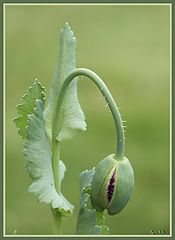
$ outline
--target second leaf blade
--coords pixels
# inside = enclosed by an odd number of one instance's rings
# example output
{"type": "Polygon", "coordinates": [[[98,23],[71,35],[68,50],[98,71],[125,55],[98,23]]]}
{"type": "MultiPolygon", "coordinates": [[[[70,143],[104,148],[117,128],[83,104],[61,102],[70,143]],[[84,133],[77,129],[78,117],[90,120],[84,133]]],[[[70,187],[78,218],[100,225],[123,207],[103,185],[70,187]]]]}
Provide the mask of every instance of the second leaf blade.
{"type": "MultiPolygon", "coordinates": [[[[75,63],[76,65],[75,53],[76,43],[76,39],[73,34],[67,22],[64,27],[61,29],[60,33],[59,52],[58,63],[56,73],[53,80],[49,96],[48,104],[44,114],[46,131],[49,138],[52,139],[52,132],[53,116],[56,110],[56,106],[60,90],[65,78],[70,72],[76,68],[75,63]]],[[[77,83],[78,79],[76,77],[70,84],[65,94],[63,103],[61,128],[56,140],[61,141],[68,140],[74,137],[78,132],[86,130],[86,125],[84,113],[81,109],[78,99],[77,92],[77,83]]]]}

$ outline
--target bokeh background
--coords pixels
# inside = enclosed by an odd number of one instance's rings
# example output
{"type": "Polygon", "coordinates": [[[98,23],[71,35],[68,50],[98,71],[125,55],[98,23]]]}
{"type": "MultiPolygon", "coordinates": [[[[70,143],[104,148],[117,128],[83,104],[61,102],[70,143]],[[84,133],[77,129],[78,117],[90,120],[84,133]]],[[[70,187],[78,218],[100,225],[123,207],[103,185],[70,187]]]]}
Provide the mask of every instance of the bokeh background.
{"type": "MultiPolygon", "coordinates": [[[[6,150],[5,165],[6,180],[5,223],[6,234],[52,234],[52,216],[48,205],[39,203],[33,195],[26,191],[31,181],[25,169],[25,161],[22,152],[22,139],[18,136],[16,128],[12,120],[16,115],[15,107],[21,100],[22,96],[37,77],[46,88],[48,92],[55,69],[58,47],[59,30],[67,21],[73,30],[77,39],[77,66],[90,68],[99,74],[109,88],[120,109],[127,126],[125,155],[131,160],[135,173],[135,188],[132,198],[125,209],[116,216],[106,216],[106,223],[114,235],[122,234],[150,234],[151,229],[156,232],[163,231],[168,235],[170,230],[170,206],[169,201],[170,187],[170,157],[169,150],[170,146],[169,135],[170,109],[169,105],[170,95],[170,26],[169,22],[170,8],[166,5],[108,5],[104,6],[94,5],[64,5],[30,6],[10,5],[5,7],[5,42],[6,46],[5,59],[5,79],[6,139],[5,146],[6,150]]],[[[72,216],[63,220],[63,228],[64,234],[75,234],[76,220],[79,208],[79,175],[81,171],[92,168],[105,156],[115,151],[116,136],[112,117],[102,98],[99,91],[92,82],[84,79],[79,82],[79,98],[88,123],[88,130],[70,141],[64,142],[61,149],[61,158],[67,166],[67,170],[63,185],[63,193],[75,206],[75,210],[72,216]]]]}

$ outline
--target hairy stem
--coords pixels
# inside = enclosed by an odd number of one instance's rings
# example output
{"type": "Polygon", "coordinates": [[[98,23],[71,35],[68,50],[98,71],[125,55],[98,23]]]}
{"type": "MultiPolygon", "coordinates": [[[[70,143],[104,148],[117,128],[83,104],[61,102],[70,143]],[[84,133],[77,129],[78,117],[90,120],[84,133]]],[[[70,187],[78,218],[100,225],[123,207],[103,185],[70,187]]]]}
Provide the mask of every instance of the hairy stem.
{"type": "MultiPolygon", "coordinates": [[[[61,128],[61,115],[63,101],[65,94],[66,90],[70,83],[75,77],[83,75],[90,78],[97,86],[100,90],[104,97],[112,113],[116,128],[117,136],[117,141],[116,158],[118,159],[122,159],[124,155],[124,146],[125,142],[123,125],[120,113],[114,100],[112,96],[107,87],[100,77],[97,74],[90,70],[85,68],[79,68],[70,72],[68,76],[66,78],[61,88],[58,99],[56,109],[56,111],[54,115],[52,129],[52,163],[55,185],[55,187],[58,193],[60,192],[59,174],[59,170],[60,148],[60,144],[56,139],[61,128]]],[[[52,209],[53,216],[54,222],[54,233],[57,234],[61,234],[62,229],[61,222],[62,216],[61,218],[61,213],[60,213],[54,209],[52,209]]]]}
{"type": "Polygon", "coordinates": [[[57,103],[55,117],[55,121],[56,119],[58,120],[53,122],[53,127],[54,131],[52,136],[54,141],[55,141],[57,137],[61,127],[61,124],[58,125],[58,122],[61,122],[61,113],[63,101],[65,93],[66,90],[69,84],[75,77],[83,75],[90,78],[97,86],[103,95],[112,113],[116,128],[117,135],[117,139],[116,158],[118,159],[122,159],[124,155],[124,149],[125,141],[123,125],[120,113],[114,100],[110,92],[105,84],[102,80],[97,74],[90,70],[85,68],[77,68],[69,73],[64,82],[60,91],[59,97],[57,103]]]}

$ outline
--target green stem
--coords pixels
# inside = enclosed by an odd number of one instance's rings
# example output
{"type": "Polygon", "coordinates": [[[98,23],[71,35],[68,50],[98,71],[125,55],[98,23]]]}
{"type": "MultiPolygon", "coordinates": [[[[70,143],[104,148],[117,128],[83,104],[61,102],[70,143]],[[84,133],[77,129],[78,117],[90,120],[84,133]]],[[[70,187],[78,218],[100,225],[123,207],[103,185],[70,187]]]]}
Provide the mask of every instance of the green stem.
{"type": "Polygon", "coordinates": [[[55,209],[52,208],[51,211],[52,209],[53,221],[53,233],[54,235],[58,235],[62,234],[62,220],[61,213],[60,213],[55,209]]]}
{"type": "MultiPolygon", "coordinates": [[[[60,192],[59,174],[59,168],[60,150],[60,145],[58,141],[55,141],[57,140],[53,138],[52,141],[52,164],[54,179],[55,184],[55,188],[58,193],[60,192]]],[[[57,211],[57,209],[50,208],[52,209],[53,221],[53,233],[56,235],[62,234],[62,218],[61,213],[57,211]]]]}
{"type": "Polygon", "coordinates": [[[55,139],[57,138],[52,138],[52,164],[54,179],[56,191],[59,193],[60,191],[59,176],[59,168],[60,152],[60,143],[55,139]]]}
{"type": "Polygon", "coordinates": [[[118,159],[122,159],[124,155],[124,147],[125,143],[124,130],[122,121],[120,113],[114,100],[112,96],[107,87],[100,77],[97,74],[90,70],[85,68],[79,68],[70,72],[68,76],[66,78],[62,86],[57,103],[55,116],[53,124],[53,130],[54,128],[53,135],[52,135],[54,142],[61,128],[61,124],[58,125],[58,122],[62,123],[61,122],[61,113],[63,101],[65,93],[66,90],[69,84],[75,77],[83,75],[90,78],[97,86],[100,90],[104,97],[112,113],[116,128],[117,136],[117,141],[116,158],[118,159]]]}
{"type": "MultiPolygon", "coordinates": [[[[52,162],[53,174],[54,178],[55,188],[58,193],[60,192],[59,174],[59,169],[60,151],[60,143],[55,139],[57,138],[53,137],[53,132],[52,134],[52,162]]],[[[58,235],[62,233],[62,218],[61,213],[56,210],[58,209],[53,209],[52,207],[53,223],[53,233],[56,235],[58,235]]],[[[53,127],[52,129],[54,129],[53,127]]]]}

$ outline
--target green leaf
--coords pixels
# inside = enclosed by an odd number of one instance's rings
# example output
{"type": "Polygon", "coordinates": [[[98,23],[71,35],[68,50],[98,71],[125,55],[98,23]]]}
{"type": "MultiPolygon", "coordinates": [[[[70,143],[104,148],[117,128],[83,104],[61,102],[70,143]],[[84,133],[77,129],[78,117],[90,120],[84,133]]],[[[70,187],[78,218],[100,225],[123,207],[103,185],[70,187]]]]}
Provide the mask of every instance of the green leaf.
{"type": "Polygon", "coordinates": [[[35,80],[34,85],[29,88],[27,92],[22,98],[22,103],[18,105],[17,106],[17,111],[18,117],[15,118],[14,121],[16,125],[19,129],[18,133],[24,138],[28,137],[27,136],[27,132],[26,128],[28,125],[28,115],[32,113],[33,113],[34,108],[36,99],[41,99],[43,102],[45,99],[45,88],[41,86],[40,82],[37,80],[35,80]]]}
{"type": "MultiPolygon", "coordinates": [[[[48,103],[47,107],[44,113],[46,132],[50,139],[52,138],[52,132],[53,116],[55,112],[58,98],[61,87],[66,77],[70,72],[76,68],[75,64],[75,57],[76,39],[73,34],[67,22],[64,27],[60,31],[59,53],[58,60],[57,69],[55,75],[53,79],[52,84],[50,91],[48,103]]],[[[86,130],[86,125],[84,113],[81,109],[78,99],[77,92],[77,83],[78,79],[76,77],[70,84],[65,94],[62,111],[61,124],[61,128],[56,140],[60,141],[67,140],[72,138],[81,131],[86,130]]]]}
{"type": "MultiPolygon", "coordinates": [[[[71,214],[74,207],[66,200],[62,194],[58,194],[55,188],[51,160],[51,151],[47,139],[45,132],[44,122],[43,115],[43,106],[44,104],[42,100],[36,98],[36,102],[33,114],[29,115],[28,116],[27,138],[24,143],[24,154],[26,158],[27,162],[26,167],[33,181],[29,188],[29,192],[31,192],[35,194],[40,202],[50,203],[52,207],[62,213],[63,216],[67,216],[71,214]]],[[[64,163],[61,161],[59,161],[59,167],[60,185],[64,177],[64,173],[66,169],[64,163]]]]}
{"type": "Polygon", "coordinates": [[[93,176],[95,173],[95,168],[93,168],[93,169],[82,172],[80,176],[80,188],[81,194],[80,207],[77,225],[77,230],[76,234],[83,235],[108,235],[109,233],[109,229],[108,227],[104,225],[104,214],[103,212],[99,212],[92,208],[90,198],[91,184],[93,176]]]}

